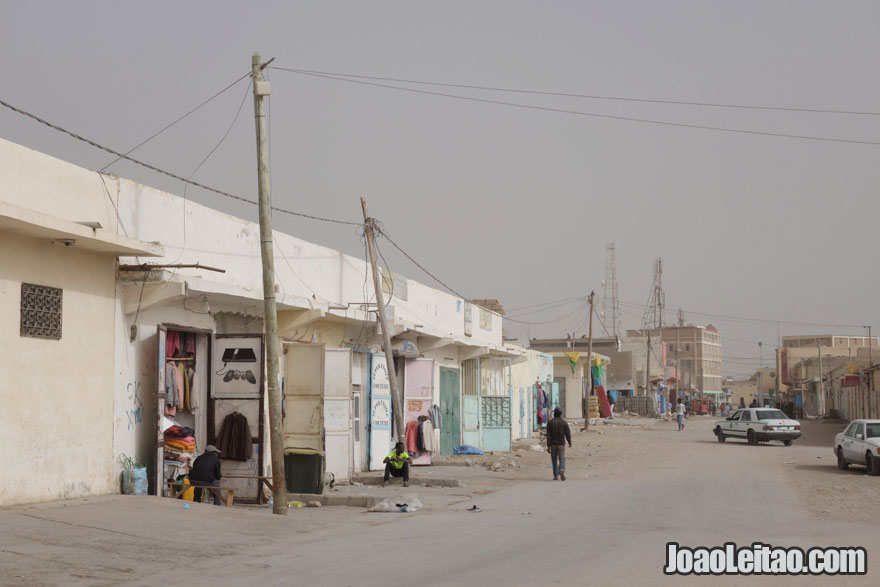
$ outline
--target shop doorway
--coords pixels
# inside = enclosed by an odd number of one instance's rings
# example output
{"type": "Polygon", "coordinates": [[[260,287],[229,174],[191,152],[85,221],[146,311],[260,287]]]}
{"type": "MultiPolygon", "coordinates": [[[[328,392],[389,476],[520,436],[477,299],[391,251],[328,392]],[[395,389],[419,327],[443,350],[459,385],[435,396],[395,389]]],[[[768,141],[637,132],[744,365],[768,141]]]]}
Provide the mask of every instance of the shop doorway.
{"type": "Polygon", "coordinates": [[[453,448],[461,444],[460,382],[459,370],[440,366],[439,382],[440,388],[440,407],[442,418],[440,452],[441,456],[448,456],[452,454],[453,448]]]}

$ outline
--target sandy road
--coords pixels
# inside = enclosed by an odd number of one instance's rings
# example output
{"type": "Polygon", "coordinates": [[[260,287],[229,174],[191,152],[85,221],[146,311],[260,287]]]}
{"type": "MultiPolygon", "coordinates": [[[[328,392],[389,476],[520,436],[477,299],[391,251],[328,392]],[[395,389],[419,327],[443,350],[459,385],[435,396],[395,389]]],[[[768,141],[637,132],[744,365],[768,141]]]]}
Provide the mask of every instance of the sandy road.
{"type": "Polygon", "coordinates": [[[711,433],[711,418],[692,418],[684,432],[677,432],[672,422],[622,422],[575,435],[575,448],[568,453],[567,482],[551,481],[547,454],[526,450],[514,455],[485,457],[507,463],[504,473],[459,467],[469,486],[441,492],[412,486],[406,493],[418,495],[429,509],[415,514],[377,514],[349,508],[300,509],[283,519],[264,510],[196,505],[185,511],[175,500],[116,497],[0,511],[0,585],[153,585],[173,583],[223,585],[261,584],[266,585],[633,585],[693,583],[734,585],[782,580],[790,584],[868,584],[879,575],[870,563],[880,547],[876,518],[858,515],[874,507],[873,503],[843,504],[842,494],[867,503],[880,479],[835,470],[828,435],[836,431],[834,425],[820,424],[807,428],[804,440],[788,448],[776,443],[752,448],[743,442],[717,443],[711,433]],[[673,540],[689,546],[760,542],[786,546],[861,545],[869,550],[869,577],[667,577],[662,574],[666,542],[673,540]],[[465,511],[476,502],[481,513],[465,511]]]}

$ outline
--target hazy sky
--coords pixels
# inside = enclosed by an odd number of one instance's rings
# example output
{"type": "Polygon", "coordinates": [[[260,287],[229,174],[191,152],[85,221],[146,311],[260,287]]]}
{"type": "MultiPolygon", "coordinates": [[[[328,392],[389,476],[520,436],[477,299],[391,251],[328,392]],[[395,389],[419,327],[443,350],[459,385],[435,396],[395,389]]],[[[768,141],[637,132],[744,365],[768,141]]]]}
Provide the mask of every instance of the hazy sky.
{"type": "MultiPolygon", "coordinates": [[[[876,267],[880,147],[705,131],[526,109],[403,92],[270,70],[274,204],[319,215],[358,221],[361,195],[397,242],[442,279],[469,297],[497,297],[509,308],[583,295],[595,288],[601,302],[606,242],[615,241],[624,328],[638,328],[650,286],[654,258],[662,257],[669,320],[680,306],[694,323],[714,323],[725,335],[725,373],[746,374],[758,361],[757,340],[765,340],[765,362],[772,356],[778,326],[688,314],[694,312],[797,322],[880,325],[876,312],[880,275],[876,267]]],[[[249,70],[254,50],[284,67],[441,82],[624,97],[880,112],[880,77],[878,71],[880,5],[875,2],[470,2],[1,2],[0,7],[0,98],[116,149],[127,150],[249,70]]],[[[782,133],[880,141],[880,116],[727,109],[409,86],[462,95],[594,113],[782,133]]],[[[137,157],[187,177],[227,129],[246,92],[247,79],[135,153],[137,157]]],[[[256,195],[253,107],[249,96],[231,134],[194,179],[250,198],[256,195]]],[[[113,158],[1,108],[0,136],[88,168],[102,168],[113,158]]],[[[364,255],[354,229],[276,215],[275,228],[354,254],[364,255]]],[[[180,194],[182,184],[124,162],[109,171],[180,194]]],[[[191,188],[191,199],[255,221],[257,209],[191,188]]],[[[569,319],[531,328],[532,337],[585,332],[585,311],[569,319]]],[[[382,248],[393,269],[427,284],[431,280],[385,244],[382,248]]],[[[781,335],[836,330],[860,335],[864,330],[781,325],[781,335]]],[[[572,304],[523,318],[549,321],[578,309],[572,304]]],[[[527,335],[526,328],[510,323],[511,335],[527,335]]]]}

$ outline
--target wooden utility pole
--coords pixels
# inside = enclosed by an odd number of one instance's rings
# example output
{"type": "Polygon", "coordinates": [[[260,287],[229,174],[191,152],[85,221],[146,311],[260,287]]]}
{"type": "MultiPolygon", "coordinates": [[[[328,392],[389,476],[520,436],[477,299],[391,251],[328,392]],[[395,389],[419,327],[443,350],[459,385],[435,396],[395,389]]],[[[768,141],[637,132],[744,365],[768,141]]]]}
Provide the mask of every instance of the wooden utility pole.
{"type": "MultiPolygon", "coordinates": [[[[871,407],[872,385],[872,372],[869,372],[868,376],[867,395],[867,409],[864,416],[866,418],[871,418],[872,406],[871,407]]],[[[873,367],[873,345],[871,332],[873,327],[867,325],[868,335],[869,357],[869,368],[873,367]]]]}
{"type": "MultiPolygon", "coordinates": [[[[645,385],[645,397],[653,397],[650,393],[651,388],[650,383],[650,364],[651,344],[651,340],[650,330],[647,331],[647,357],[646,362],[645,385]]],[[[662,338],[661,341],[662,344],[662,338]]]]}
{"type": "Polygon", "coordinates": [[[273,479],[273,514],[287,515],[287,497],[285,471],[280,368],[279,363],[279,345],[276,306],[270,183],[269,178],[269,160],[264,103],[263,97],[270,94],[269,81],[263,81],[261,57],[256,52],[252,58],[252,67],[258,170],[259,212],[264,301],[264,325],[268,375],[267,373],[272,475],[273,479]]]}
{"type": "Polygon", "coordinates": [[[583,393],[583,411],[585,422],[584,429],[588,428],[589,418],[589,403],[588,396],[594,395],[592,371],[592,351],[593,329],[593,319],[595,294],[592,290],[589,297],[590,312],[589,317],[588,344],[587,371],[587,375],[589,383],[589,395],[584,387],[583,393]]]}
{"type": "Polygon", "coordinates": [[[365,198],[361,197],[362,206],[365,226],[364,231],[367,239],[379,317],[382,332],[383,344],[387,364],[393,415],[397,440],[405,442],[405,433],[403,411],[393,358],[390,334],[386,317],[383,291],[376,261],[374,225],[373,219],[369,217],[367,205],[365,198]]]}

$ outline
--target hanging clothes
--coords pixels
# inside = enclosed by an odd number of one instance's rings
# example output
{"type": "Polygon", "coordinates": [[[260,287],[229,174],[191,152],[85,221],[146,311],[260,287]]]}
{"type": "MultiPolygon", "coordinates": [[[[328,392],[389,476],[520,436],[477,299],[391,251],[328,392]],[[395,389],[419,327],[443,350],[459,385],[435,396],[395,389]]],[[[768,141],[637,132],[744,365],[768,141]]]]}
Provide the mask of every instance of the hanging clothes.
{"type": "Polygon", "coordinates": [[[416,432],[417,448],[420,453],[426,451],[425,446],[422,424],[427,418],[424,416],[419,416],[417,422],[416,432]]]}
{"type": "Polygon", "coordinates": [[[442,413],[440,408],[437,404],[433,404],[429,410],[429,416],[433,424],[433,429],[442,429],[442,413]]]}
{"type": "Polygon", "coordinates": [[[421,423],[422,439],[423,437],[424,448],[426,452],[432,452],[435,450],[434,445],[434,427],[430,419],[427,419],[421,423]]]}
{"type": "Polygon", "coordinates": [[[216,446],[220,451],[223,459],[246,461],[252,457],[253,451],[252,438],[246,416],[237,412],[232,412],[225,417],[217,438],[216,446]]]}
{"type": "Polygon", "coordinates": [[[418,421],[411,421],[406,424],[405,435],[407,453],[408,451],[414,454],[418,452],[417,440],[418,432],[418,421]]]}
{"type": "Polygon", "coordinates": [[[189,366],[187,369],[187,377],[189,382],[190,398],[190,407],[193,411],[199,407],[199,396],[198,379],[195,370],[189,366]]]}
{"type": "Polygon", "coordinates": [[[180,334],[178,331],[168,330],[166,334],[166,358],[176,358],[180,356],[181,349],[180,338],[180,334]]]}

